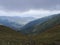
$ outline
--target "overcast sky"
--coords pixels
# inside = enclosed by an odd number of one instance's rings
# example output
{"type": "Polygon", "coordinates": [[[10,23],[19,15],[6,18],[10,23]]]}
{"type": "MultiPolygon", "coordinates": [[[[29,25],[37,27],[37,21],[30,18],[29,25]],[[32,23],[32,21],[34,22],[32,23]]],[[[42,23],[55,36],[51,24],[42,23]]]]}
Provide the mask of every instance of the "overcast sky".
{"type": "Polygon", "coordinates": [[[60,0],[0,0],[0,16],[25,16],[29,17],[27,16],[40,17],[47,16],[53,14],[60,13],[60,0]]]}

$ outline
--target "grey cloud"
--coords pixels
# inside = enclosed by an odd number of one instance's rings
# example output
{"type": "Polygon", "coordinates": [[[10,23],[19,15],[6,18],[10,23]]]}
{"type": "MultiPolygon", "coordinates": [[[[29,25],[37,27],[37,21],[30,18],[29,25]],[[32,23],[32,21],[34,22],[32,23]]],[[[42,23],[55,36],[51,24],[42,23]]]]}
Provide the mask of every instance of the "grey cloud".
{"type": "Polygon", "coordinates": [[[42,9],[40,8],[47,9],[51,9],[49,10],[57,9],[55,10],[60,9],[59,6],[60,8],[60,0],[0,0],[0,6],[4,7],[5,10],[11,10],[15,11],[13,10],[20,11],[25,11],[31,9],[42,9]],[[57,7],[57,5],[58,5],[58,6],[57,7]]]}

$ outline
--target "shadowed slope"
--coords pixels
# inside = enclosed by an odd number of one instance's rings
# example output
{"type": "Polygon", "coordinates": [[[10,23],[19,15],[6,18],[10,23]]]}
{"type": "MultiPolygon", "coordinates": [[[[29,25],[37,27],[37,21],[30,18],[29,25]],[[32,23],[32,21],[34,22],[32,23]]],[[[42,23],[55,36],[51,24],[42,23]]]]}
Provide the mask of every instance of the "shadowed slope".
{"type": "Polygon", "coordinates": [[[15,31],[8,27],[0,25],[0,39],[7,39],[5,40],[10,39],[12,40],[13,39],[26,39],[26,37],[20,33],[15,31]]]}

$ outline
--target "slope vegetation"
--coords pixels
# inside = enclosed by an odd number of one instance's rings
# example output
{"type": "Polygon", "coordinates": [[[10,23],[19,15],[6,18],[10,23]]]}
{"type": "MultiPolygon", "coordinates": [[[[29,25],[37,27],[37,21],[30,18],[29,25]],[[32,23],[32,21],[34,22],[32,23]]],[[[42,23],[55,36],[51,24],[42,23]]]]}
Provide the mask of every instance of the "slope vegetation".
{"type": "Polygon", "coordinates": [[[3,39],[7,39],[5,40],[10,39],[12,40],[13,39],[26,39],[26,37],[20,33],[15,31],[8,27],[1,25],[0,26],[0,40],[2,38],[3,39]]]}

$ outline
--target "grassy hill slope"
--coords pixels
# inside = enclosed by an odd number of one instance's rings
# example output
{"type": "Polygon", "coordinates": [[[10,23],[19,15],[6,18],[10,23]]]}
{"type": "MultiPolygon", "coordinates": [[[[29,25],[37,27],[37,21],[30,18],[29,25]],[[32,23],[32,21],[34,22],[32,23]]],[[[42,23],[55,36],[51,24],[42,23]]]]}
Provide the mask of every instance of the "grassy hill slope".
{"type": "Polygon", "coordinates": [[[54,44],[58,45],[59,44],[60,45],[60,25],[56,25],[58,26],[54,26],[53,28],[47,29],[47,31],[46,31],[42,33],[41,33],[32,39],[37,40],[41,43],[42,41],[42,44],[46,43],[47,44],[54,45],[52,44],[56,45],[54,44]]]}
{"type": "Polygon", "coordinates": [[[13,39],[26,39],[26,37],[19,32],[17,32],[8,27],[0,25],[0,40],[2,38],[3,39],[7,39],[5,40],[10,39],[12,40],[13,39]]]}

